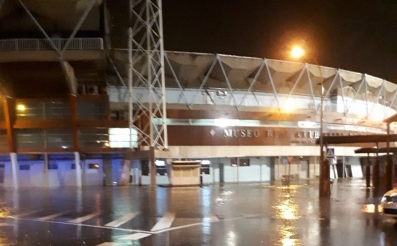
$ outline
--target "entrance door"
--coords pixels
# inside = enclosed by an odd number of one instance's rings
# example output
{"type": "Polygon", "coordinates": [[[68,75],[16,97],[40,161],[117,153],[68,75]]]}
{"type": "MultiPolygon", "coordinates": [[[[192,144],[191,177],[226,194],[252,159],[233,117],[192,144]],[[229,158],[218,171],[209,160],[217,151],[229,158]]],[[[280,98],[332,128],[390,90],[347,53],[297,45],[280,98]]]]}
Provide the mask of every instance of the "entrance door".
{"type": "Polygon", "coordinates": [[[343,176],[343,160],[339,159],[338,158],[336,165],[337,173],[339,178],[343,178],[344,174],[343,176]]]}
{"type": "Polygon", "coordinates": [[[224,183],[224,165],[223,163],[219,163],[219,181],[220,183],[224,183]]]}
{"type": "Polygon", "coordinates": [[[309,178],[309,164],[308,166],[309,161],[303,160],[301,161],[300,162],[299,173],[299,177],[302,178],[309,178]]]}

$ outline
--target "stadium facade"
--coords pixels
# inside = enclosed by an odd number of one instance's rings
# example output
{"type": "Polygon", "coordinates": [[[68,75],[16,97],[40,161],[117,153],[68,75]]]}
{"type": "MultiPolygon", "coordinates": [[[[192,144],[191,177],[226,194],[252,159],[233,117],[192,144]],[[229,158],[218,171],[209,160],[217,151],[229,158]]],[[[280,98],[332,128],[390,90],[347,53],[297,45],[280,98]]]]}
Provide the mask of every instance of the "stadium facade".
{"type": "MultiPolygon", "coordinates": [[[[386,134],[386,125],[383,120],[395,114],[397,106],[397,84],[365,74],[311,64],[250,57],[170,51],[164,53],[165,103],[165,122],[160,118],[151,120],[153,125],[166,125],[166,149],[145,145],[136,129],[147,133],[146,117],[141,117],[130,126],[130,110],[139,111],[138,105],[150,105],[152,100],[144,86],[134,82],[130,92],[128,85],[129,54],[127,49],[114,49],[109,40],[108,14],[105,1],[71,1],[60,5],[57,0],[46,1],[47,8],[39,7],[38,0],[0,1],[0,75],[2,106],[0,110],[0,184],[6,187],[46,187],[104,185],[119,184],[122,172],[128,170],[130,184],[150,184],[150,174],[157,184],[169,184],[165,165],[173,160],[201,160],[202,183],[207,184],[225,182],[267,182],[281,179],[287,175],[296,178],[316,178],[319,174],[319,147],[314,143],[320,136],[321,93],[323,89],[323,134],[329,136],[386,134]],[[146,151],[153,147],[156,154],[156,165],[151,165],[146,151]],[[12,22],[15,18],[21,22],[12,22]]],[[[363,177],[363,170],[359,155],[353,152],[359,147],[374,147],[371,145],[357,144],[353,146],[329,146],[335,155],[331,167],[331,177],[363,177]]],[[[135,63],[135,67],[145,69],[147,65],[142,58],[135,63]]]]}

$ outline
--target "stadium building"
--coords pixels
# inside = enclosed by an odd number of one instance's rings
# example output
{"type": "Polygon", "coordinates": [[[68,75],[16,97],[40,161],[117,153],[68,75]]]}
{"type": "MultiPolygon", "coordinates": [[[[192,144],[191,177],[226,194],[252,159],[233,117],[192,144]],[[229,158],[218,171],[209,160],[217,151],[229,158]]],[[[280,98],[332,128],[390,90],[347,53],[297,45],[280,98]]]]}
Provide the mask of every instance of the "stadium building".
{"type": "MultiPolygon", "coordinates": [[[[320,65],[260,58],[172,51],[157,53],[136,52],[136,47],[128,49],[116,49],[109,40],[112,34],[106,1],[66,1],[51,0],[41,4],[39,0],[0,1],[0,83],[1,87],[0,128],[0,185],[7,187],[52,187],[120,184],[125,174],[129,184],[169,184],[167,165],[174,160],[200,160],[201,182],[205,184],[228,182],[267,182],[282,179],[287,175],[293,178],[318,178],[320,151],[315,142],[320,137],[321,103],[323,98],[323,134],[327,136],[386,134],[386,125],[383,120],[395,114],[397,106],[397,84],[368,75],[320,65]],[[147,57],[159,56],[164,65],[152,74],[149,68],[159,66],[147,63],[147,57]],[[148,89],[142,82],[153,77],[163,79],[164,84],[151,83],[148,89]],[[152,128],[161,129],[150,136],[155,142],[145,141],[152,128]],[[145,116],[142,109],[152,112],[145,116]]],[[[334,149],[332,153],[331,177],[363,177],[361,158],[353,152],[359,147],[374,147],[371,145],[357,144],[353,146],[327,146],[334,149]]]]}

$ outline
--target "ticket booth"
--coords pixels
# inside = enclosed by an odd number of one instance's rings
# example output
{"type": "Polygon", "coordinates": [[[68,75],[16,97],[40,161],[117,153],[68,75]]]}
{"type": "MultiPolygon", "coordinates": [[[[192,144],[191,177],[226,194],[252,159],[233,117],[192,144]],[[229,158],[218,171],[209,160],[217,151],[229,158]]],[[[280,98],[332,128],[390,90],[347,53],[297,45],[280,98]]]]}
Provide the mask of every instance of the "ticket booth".
{"type": "Polygon", "coordinates": [[[172,186],[179,186],[200,185],[200,173],[201,161],[172,161],[172,163],[168,164],[167,167],[167,171],[171,187],[172,186]]]}

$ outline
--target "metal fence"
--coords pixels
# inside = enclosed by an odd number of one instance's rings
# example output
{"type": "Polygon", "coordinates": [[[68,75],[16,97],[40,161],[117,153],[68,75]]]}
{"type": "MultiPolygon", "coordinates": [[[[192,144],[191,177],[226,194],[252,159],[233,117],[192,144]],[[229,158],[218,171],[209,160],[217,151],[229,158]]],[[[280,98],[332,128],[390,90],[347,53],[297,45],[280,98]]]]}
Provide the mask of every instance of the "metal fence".
{"type": "MultiPolygon", "coordinates": [[[[7,39],[3,40],[0,40],[0,52],[19,51],[40,51],[53,50],[50,41],[46,39],[7,39]]],[[[103,38],[76,38],[72,39],[67,48],[67,50],[104,50],[103,38]]],[[[58,49],[62,50],[66,43],[68,39],[56,38],[51,40],[58,49]]]]}

